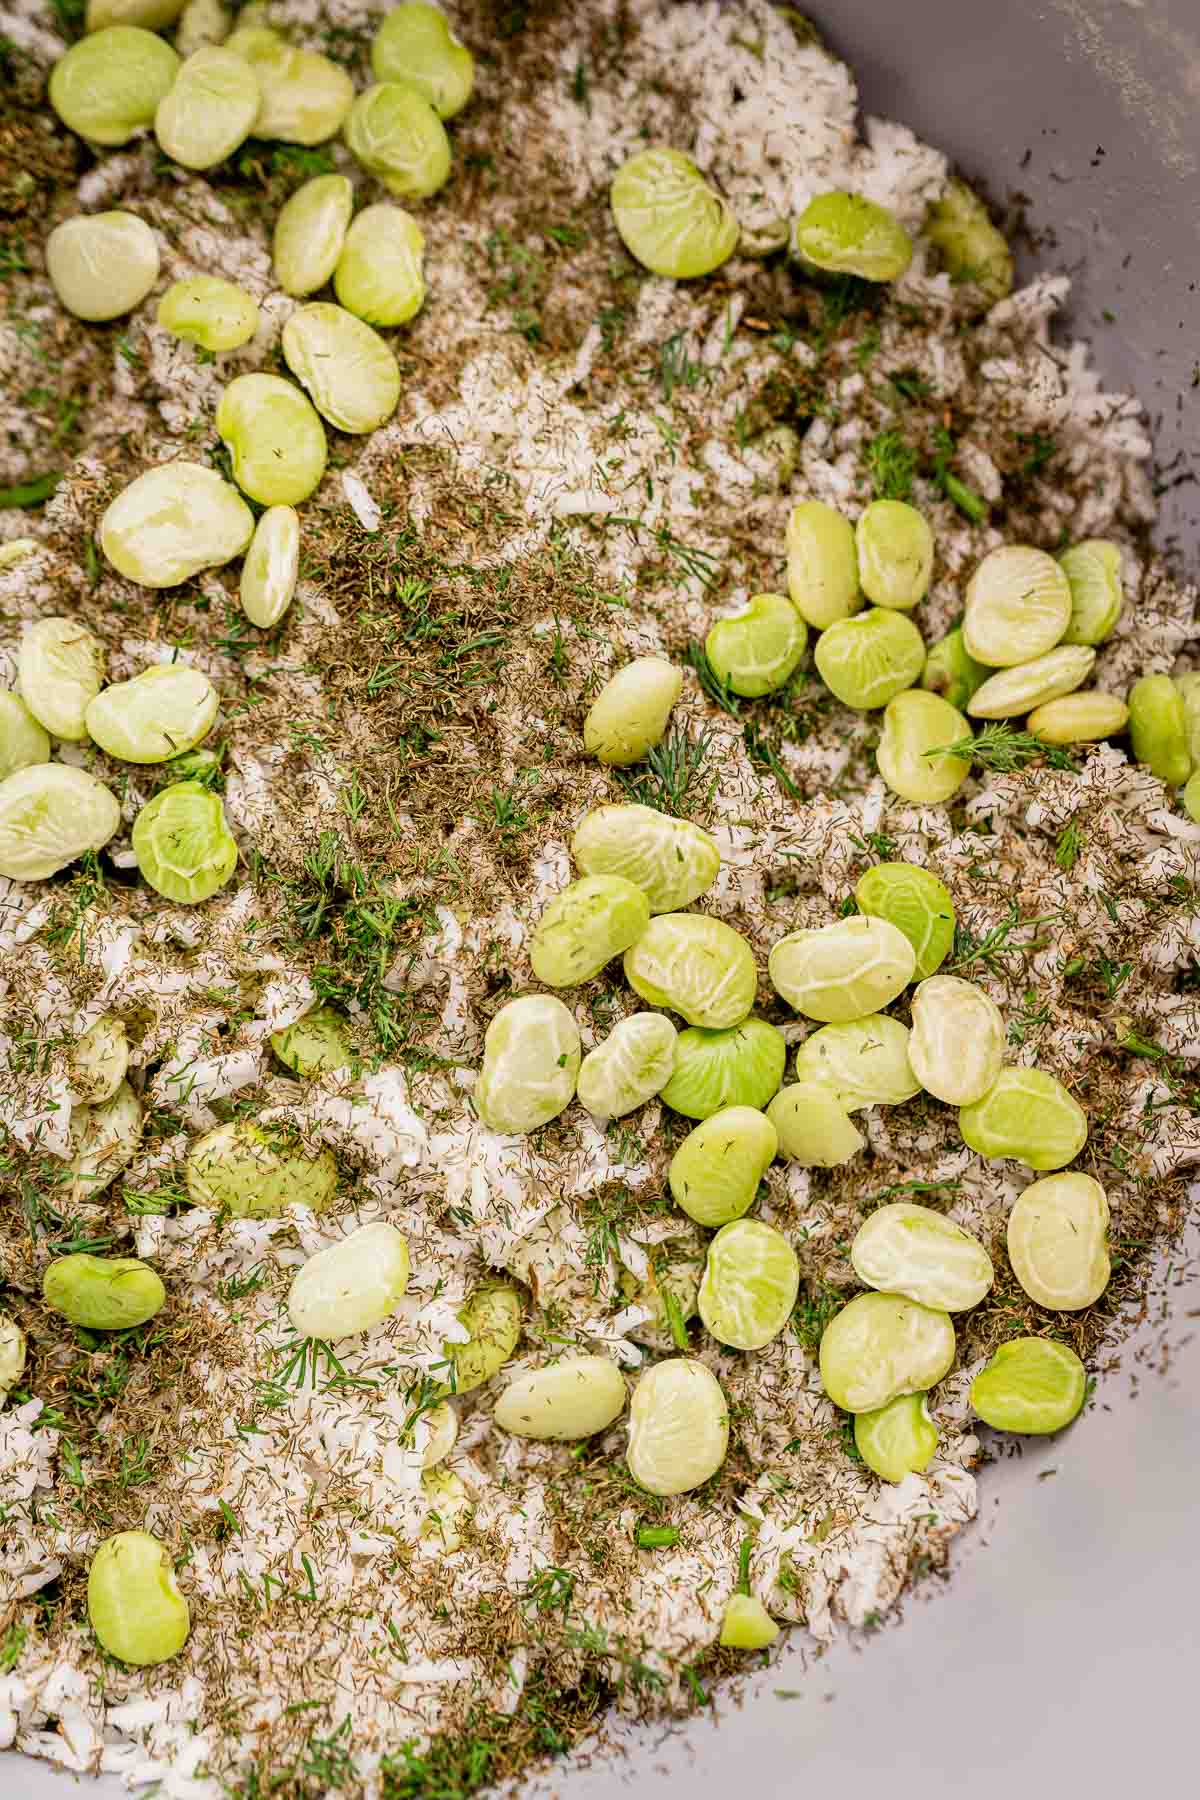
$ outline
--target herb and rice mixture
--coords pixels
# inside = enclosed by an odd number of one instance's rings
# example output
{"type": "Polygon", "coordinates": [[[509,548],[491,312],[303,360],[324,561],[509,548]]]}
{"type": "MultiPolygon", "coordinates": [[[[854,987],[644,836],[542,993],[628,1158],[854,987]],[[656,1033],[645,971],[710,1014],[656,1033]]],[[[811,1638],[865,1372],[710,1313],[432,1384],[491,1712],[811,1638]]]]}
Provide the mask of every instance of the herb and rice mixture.
{"type": "MultiPolygon", "coordinates": [[[[959,621],[968,576],[1000,544],[1117,543],[1126,602],[1092,678],[1118,696],[1143,676],[1185,671],[1196,597],[1151,552],[1151,448],[1137,403],[1102,391],[1083,347],[1051,340],[1067,280],[1050,274],[999,300],[995,264],[951,278],[924,223],[951,180],[945,159],[898,124],[857,119],[853,77],[787,8],[608,2],[587,7],[456,7],[454,25],[475,56],[474,95],[448,122],[454,173],[414,209],[425,237],[425,304],[388,338],[402,377],[395,414],[366,436],[331,432],[325,478],[303,507],[297,599],[273,626],[250,625],[229,566],[154,592],[117,574],[97,542],[101,516],[139,474],[173,458],[231,473],[213,418],[232,377],[285,370],[280,333],[299,305],[273,283],[272,237],[283,202],[313,176],[351,175],[360,203],[386,197],[341,145],[250,141],[200,175],[167,160],[148,136],[93,156],[44,104],[46,75],[80,27],[70,8],[26,4],[0,12],[5,71],[0,542],[33,539],[0,573],[4,687],[30,624],[65,614],[96,634],[113,683],[174,662],[208,677],[221,709],[188,770],[118,760],[77,734],[54,758],[101,777],[123,821],[103,852],[0,895],[4,1307],[29,1349],[0,1418],[0,1743],[176,1794],[468,1791],[594,1730],[604,1708],[688,1710],[734,1660],[717,1643],[735,1597],[816,1634],[878,1618],[976,1510],[973,1382],[998,1345],[1036,1335],[1097,1366],[1155,1248],[1180,1228],[1197,1125],[1196,843],[1173,787],[1109,742],[1055,747],[1002,721],[982,727],[947,805],[902,802],[875,772],[880,715],[841,706],[805,654],[783,687],[741,699],[703,653],[710,627],[755,595],[786,592],[785,524],[796,502],[822,500],[854,520],[873,499],[917,504],[937,543],[932,587],[911,615],[929,646],[959,621]],[[1112,1280],[1083,1310],[1044,1312],[1012,1273],[1005,1232],[1025,1171],[967,1149],[952,1111],[926,1095],[856,1113],[867,1148],[833,1169],[772,1162],[753,1212],[791,1243],[801,1279],[787,1327],[757,1350],[730,1351],[690,1316],[708,1237],[672,1199],[666,1171],[693,1123],[657,1098],[608,1124],[576,1103],[524,1137],[486,1130],[471,1103],[488,1025],[513,997],[535,990],[533,926],[573,876],[570,839],[592,808],[633,801],[705,828],[722,864],[698,905],[754,947],[760,1013],[796,1048],[812,1031],[770,988],[766,956],[785,934],[847,916],[866,870],[903,860],[944,881],[958,922],[942,971],[973,982],[1002,1012],[1007,1060],[1057,1076],[1088,1114],[1083,1165],[1107,1193],[1112,1280]],[[916,1200],[973,1233],[991,1257],[995,1284],[957,1320],[957,1367],[929,1396],[938,1445],[924,1472],[880,1484],[823,1388],[816,1357],[825,1328],[859,1286],[850,1243],[880,1205],[916,1200]],[[728,1404],[728,1453],[692,1492],[657,1497],[632,1476],[624,1420],[574,1446],[524,1439],[492,1421],[497,1395],[564,1353],[606,1356],[632,1379],[683,1355],[715,1374],[728,1404]],[[614,172],[650,142],[688,153],[740,221],[743,251],[687,284],[650,274],[627,253],[608,202],[614,172]],[[167,1548],[192,1624],[178,1655],[143,1671],[104,1651],[88,1624],[88,1567],[113,1533],[151,1533],[167,1548]],[[44,270],[43,237],[69,215],[130,207],[153,229],[161,265],[151,297],[112,324],[84,324],[61,307],[44,270]],[[383,1322],[337,1342],[300,1334],[295,1275],[356,1230],[388,1226],[407,1241],[407,1287],[383,1322]],[[181,773],[225,808],[237,871],[195,906],[141,880],[134,820],[181,773]],[[790,222],[835,188],[884,206],[913,238],[913,261],[893,282],[809,277],[781,249],[790,222]],[[640,762],[610,768],[584,752],[584,715],[615,669],[651,655],[685,670],[667,731],[640,762]],[[165,1284],[166,1302],[117,1333],[71,1323],[41,1300],[47,1265],[77,1256],[139,1258],[165,1284]],[[272,1167],[320,1173],[280,1217],[246,1217],[198,1199],[197,1143],[236,1129],[272,1167]],[[223,276],[258,303],[255,336],[215,355],[156,324],[160,294],[192,276],[223,276]],[[138,1146],[100,1190],[71,1163],[105,1056],[127,1054],[138,1146]],[[482,1294],[517,1292],[521,1337],[499,1378],[445,1398],[482,1294]]],[[[382,7],[284,0],[270,20],[365,84],[382,7]]],[[[616,961],[563,997],[588,1052],[639,1006],[616,961]]]]}

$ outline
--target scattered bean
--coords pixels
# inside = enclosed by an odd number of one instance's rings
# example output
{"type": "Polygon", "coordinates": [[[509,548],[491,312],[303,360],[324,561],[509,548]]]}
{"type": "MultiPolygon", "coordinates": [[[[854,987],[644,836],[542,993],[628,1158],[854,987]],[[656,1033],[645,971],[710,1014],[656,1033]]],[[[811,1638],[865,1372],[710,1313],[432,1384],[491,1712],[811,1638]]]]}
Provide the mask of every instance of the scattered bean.
{"type": "Polygon", "coordinates": [[[660,1096],[666,1105],[690,1118],[702,1120],[732,1105],[763,1109],[780,1086],[786,1059],[786,1043],[780,1030],[763,1019],[749,1017],[737,1025],[718,1030],[691,1027],[680,1033],[674,1048],[674,1069],[660,1096]]]}
{"type": "Polygon", "coordinates": [[[1010,1262],[1021,1287],[1037,1304],[1057,1310],[1078,1311],[1094,1303],[1107,1287],[1111,1271],[1107,1240],[1109,1210],[1106,1193],[1098,1180],[1079,1172],[1052,1174],[1029,1184],[1018,1197],[1009,1216],[1007,1243],[1010,1262]]]}
{"type": "Polygon", "coordinates": [[[746,939],[719,920],[707,915],[682,912],[656,915],[624,957],[624,975],[635,992],[650,1005],[676,1011],[690,1024],[717,1029],[737,1024],[746,1018],[753,1004],[758,980],[753,953],[746,939]]]}
{"type": "Polygon", "coordinates": [[[482,1122],[492,1131],[527,1134],[560,1114],[574,1097],[581,1059],[579,1031],[567,1007],[553,995],[531,994],[510,1001],[494,1016],[485,1033],[483,1062],[473,1099],[482,1122]]]}

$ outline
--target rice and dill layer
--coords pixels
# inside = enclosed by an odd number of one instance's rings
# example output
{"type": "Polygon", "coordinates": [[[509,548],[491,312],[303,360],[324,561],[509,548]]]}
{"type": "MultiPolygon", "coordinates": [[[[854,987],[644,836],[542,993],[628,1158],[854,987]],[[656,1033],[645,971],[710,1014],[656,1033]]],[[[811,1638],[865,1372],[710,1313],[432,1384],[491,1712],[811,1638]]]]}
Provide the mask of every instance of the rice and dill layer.
{"type": "MultiPolygon", "coordinates": [[[[467,1294],[488,1270],[508,1270],[530,1296],[517,1372],[563,1347],[606,1349],[632,1370],[669,1347],[636,1294],[653,1254],[694,1258],[701,1240],[665,1194],[665,1164],[687,1125],[655,1103],[604,1130],[577,1106],[528,1140],[479,1129],[467,1102],[488,1019],[531,981],[530,924],[569,876],[566,842],[587,807],[632,796],[693,817],[717,836],[724,866],[704,904],[765,951],[783,931],[832,918],[867,865],[889,855],[930,866],[950,886],[961,927],[952,960],[1004,1007],[1012,1056],[1057,1073],[1090,1112],[1089,1162],[1112,1202],[1116,1277],[1099,1305],[1052,1328],[1093,1359],[1185,1205],[1181,1171],[1198,1152],[1197,843],[1160,783],[1109,745],[1086,749],[1071,770],[979,771],[948,808],[906,806],[873,770],[878,719],[841,709],[806,664],[782,694],[723,711],[690,673],[663,756],[622,776],[583,758],[579,726],[591,694],[630,654],[660,650],[685,664],[715,615],[783,581],[783,526],[794,500],[816,496],[855,514],[876,494],[914,498],[935,526],[939,565],[917,621],[930,642],[958,616],[966,573],[996,543],[1108,536],[1123,546],[1127,608],[1095,671],[1106,689],[1179,665],[1196,604],[1150,551],[1150,446],[1137,403],[1102,392],[1083,347],[1051,341],[1067,280],[1047,274],[991,309],[938,272],[919,226],[948,179],[945,159],[898,124],[857,119],[853,78],[799,23],[763,4],[596,3],[453,9],[479,67],[476,100],[454,124],[455,178],[423,211],[429,301],[394,341],[404,381],[395,419],[365,440],[334,437],[329,474],[305,512],[298,603],[268,635],[245,627],[229,570],[154,596],[117,578],[92,547],[102,507],[140,469],[180,453],[220,460],[212,413],[225,380],[270,358],[293,302],[271,288],[269,235],[281,201],[309,174],[352,165],[341,147],[250,146],[203,179],[160,163],[151,141],[92,161],[43,104],[45,70],[62,50],[53,7],[30,1],[0,13],[12,97],[3,120],[2,485],[53,463],[63,480],[41,513],[0,512],[0,537],[34,530],[37,553],[0,574],[0,661],[6,682],[24,621],[67,610],[102,637],[114,680],[179,656],[219,686],[226,805],[243,853],[236,886],[201,909],[176,911],[130,881],[128,842],[52,883],[0,891],[1,1263],[8,1307],[30,1335],[30,1370],[0,1421],[0,1744],[195,1800],[236,1792],[422,1794],[451,1768],[463,1786],[573,1741],[603,1705],[688,1708],[726,1663],[712,1650],[750,1520],[755,1592],[818,1636],[880,1615],[974,1513],[976,1444],[964,1395],[984,1355],[1038,1315],[1011,1277],[1002,1242],[1016,1172],[966,1151],[949,1112],[926,1098],[862,1115],[869,1153],[829,1173],[776,1164],[758,1210],[796,1245],[804,1277],[792,1328],[753,1356],[692,1339],[731,1400],[730,1456],[702,1491],[656,1502],[627,1479],[621,1425],[576,1453],[494,1432],[488,1392],[466,1397],[451,1462],[474,1506],[462,1546],[445,1554],[420,1494],[421,1405],[467,1294]],[[866,1208],[913,1193],[981,1235],[997,1265],[996,1289],[960,1323],[959,1369],[933,1396],[940,1448],[927,1474],[880,1489],[821,1391],[814,1354],[823,1324],[854,1284],[846,1249],[866,1208]],[[611,172],[647,139],[689,150],[748,224],[794,213],[818,190],[849,186],[892,208],[917,238],[913,267],[892,289],[806,285],[783,260],[735,260],[694,286],[648,277],[624,256],[606,202],[611,172]],[[57,307],[41,264],[44,230],[63,215],[133,203],[164,245],[162,283],[199,271],[237,279],[263,307],[254,343],[214,363],[153,327],[154,298],[112,328],[85,328],[57,307]],[[330,1215],[227,1221],[181,1204],[181,1158],[198,1132],[245,1114],[338,1154],[341,1188],[330,1215]],[[299,1355],[283,1304],[293,1271],[313,1249],[376,1218],[395,1222],[412,1247],[413,1279],[396,1317],[328,1357],[299,1355]],[[85,1622],[85,1567],[103,1535],[134,1526],[157,1532],[180,1562],[194,1627],[181,1657],[146,1674],[105,1659],[85,1622]],[[139,1158],[98,1204],[63,1202],[71,1041],[104,1011],[126,1020],[148,1124],[139,1158]],[[168,1308],[115,1348],[60,1328],[35,1299],[48,1257],[86,1241],[148,1257],[169,1284],[168,1308]],[[368,1073],[299,1087],[273,1062],[267,1037],[321,996],[350,1012],[368,1073]],[[974,525],[944,494],[949,462],[992,508],[974,525]],[[639,1550],[638,1524],[677,1526],[675,1547],[639,1550]]],[[[381,4],[284,0],[271,17],[362,75],[381,4]]],[[[636,1004],[614,971],[571,997],[586,1049],[636,1004]]],[[[150,792],[143,772],[66,745],[116,788],[128,823],[150,792]]],[[[763,978],[759,1008],[796,1043],[808,1027],[782,1012],[763,978]]]]}

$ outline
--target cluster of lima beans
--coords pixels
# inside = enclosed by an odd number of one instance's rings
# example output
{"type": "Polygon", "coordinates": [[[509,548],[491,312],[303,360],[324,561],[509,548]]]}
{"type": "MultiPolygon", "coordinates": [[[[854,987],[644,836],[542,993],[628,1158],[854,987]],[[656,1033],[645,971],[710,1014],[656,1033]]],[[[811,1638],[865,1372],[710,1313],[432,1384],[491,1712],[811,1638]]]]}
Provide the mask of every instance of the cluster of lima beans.
{"type": "MultiPolygon", "coordinates": [[[[146,587],[168,588],[244,555],[239,598],[247,619],[262,630],[276,625],[291,603],[299,573],[301,538],[297,506],[315,492],[327,463],[326,423],[348,434],[368,434],[392,416],[401,391],[397,359],[376,328],[405,324],[422,306],[424,234],[409,212],[389,204],[366,207],[353,219],[354,191],[348,177],[332,174],[307,181],[281,209],[272,243],[275,278],[284,293],[302,300],[331,281],[338,301],[299,305],[284,327],[284,357],[298,384],[266,371],[237,376],[225,386],[215,419],[235,480],[200,464],[175,460],[147,470],[117,495],[100,522],[100,548],[119,574],[146,587]]],[[[250,136],[314,146],[341,130],[358,163],[399,198],[418,200],[437,192],[449,175],[452,154],[444,125],[470,99],[474,62],[435,7],[408,3],[387,14],[371,46],[376,83],[356,98],[347,74],[319,53],[294,48],[247,10],[223,45],[205,44],[182,59],[157,31],[175,22],[183,6],[151,0],[132,6],[92,0],[87,33],[54,65],[49,100],[63,122],[90,144],[117,148],[151,127],[163,152],[186,169],[209,170],[250,136]]],[[[142,877],[169,901],[195,905],[214,895],[232,876],[238,852],[220,800],[206,780],[216,760],[198,747],[218,715],[218,695],[206,677],[186,667],[150,667],[131,681],[105,689],[105,653],[99,640],[74,618],[53,616],[36,622],[21,645],[17,692],[0,695],[0,873],[14,880],[43,880],[114,837],[121,813],[112,789],[84,770],[51,762],[51,739],[95,743],[120,761],[170,765],[171,782],[143,808],[133,827],[133,849],[142,877]]],[[[138,306],[159,279],[159,252],[152,229],[133,213],[115,211],[71,217],[48,234],[47,271],[61,304],[84,321],[108,321],[138,306]]],[[[259,330],[259,308],[251,296],[222,277],[202,275],[173,283],[159,302],[158,325],[210,354],[245,346],[259,330]]]]}
{"type": "MultiPolygon", "coordinates": [[[[793,1084],[780,1087],[787,1053],[781,1032],[751,1014],[758,981],[751,944],[719,919],[686,909],[713,884],[721,859],[702,828],[638,805],[608,805],[585,816],[572,845],[584,874],[553,899],[538,921],[529,952],[535,976],[549,988],[577,988],[621,954],[627,982],[652,1009],[628,1016],[584,1058],[574,1017],[554,994],[531,993],[507,1002],[489,1025],[474,1103],[484,1125],[500,1133],[529,1133],[559,1116],[576,1096],[599,1118],[624,1117],[656,1096],[698,1123],[672,1156],[667,1180],[675,1203],[712,1236],[693,1305],[713,1338],[740,1351],[761,1349],[786,1326],[799,1291],[797,1254],[776,1227],[747,1217],[765,1172],[777,1154],[809,1167],[836,1167],[864,1147],[850,1114],[866,1105],[903,1103],[922,1090],[957,1109],[963,1142],[979,1154],[1050,1172],[1024,1189],[1008,1221],[1012,1269],[1031,1300],[1060,1311],[1093,1305],[1109,1282],[1107,1195],[1092,1177],[1067,1170],[1087,1141],[1087,1115],[1047,1071],[1006,1065],[1004,1017],[981,987],[939,970],[955,939],[951,895],[930,871],[898,862],[872,867],[855,888],[856,915],[782,937],[769,952],[769,980],[789,1007],[819,1025],[800,1045],[793,1084]],[[883,1011],[912,984],[912,1030],[883,1011]],[[665,1012],[687,1021],[679,1033],[665,1012]]],[[[854,1416],[856,1442],[866,1464],[889,1482],[926,1468],[938,1443],[924,1396],[952,1370],[957,1345],[950,1314],[977,1305],[993,1284],[993,1265],[982,1243],[926,1206],[900,1202],[878,1208],[856,1234],[850,1260],[867,1289],[833,1318],[820,1343],[821,1376],[829,1398],[854,1416]]],[[[712,1477],[726,1454],[727,1419],[720,1385],[701,1361],[681,1356],[654,1365],[633,1390],[627,1459],[636,1480],[654,1494],[684,1493],[712,1477]]],[[[1085,1369],[1073,1351],[1048,1339],[1027,1336],[1002,1345],[971,1388],[976,1413],[998,1429],[1042,1433],[1066,1426],[1084,1403],[1085,1369]]],[[[625,1399],[615,1364],[580,1356],[522,1378],[498,1403],[497,1421],[531,1436],[582,1437],[613,1422],[625,1399]]],[[[585,747],[608,765],[631,765],[661,740],[682,686],[682,673],[662,658],[641,658],[618,671],[595,700],[584,726],[585,747]]],[[[722,1643],[759,1648],[777,1632],[758,1600],[738,1592],[726,1617],[722,1643]]],[[[659,1301],[682,1349],[683,1303],[664,1291],[659,1301]]]]}

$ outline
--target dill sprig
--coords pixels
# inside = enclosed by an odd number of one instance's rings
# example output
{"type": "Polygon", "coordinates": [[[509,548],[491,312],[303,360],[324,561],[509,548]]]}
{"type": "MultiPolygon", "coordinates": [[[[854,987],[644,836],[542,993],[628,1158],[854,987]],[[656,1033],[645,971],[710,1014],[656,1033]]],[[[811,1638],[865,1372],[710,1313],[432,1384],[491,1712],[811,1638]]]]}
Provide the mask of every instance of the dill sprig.
{"type": "Polygon", "coordinates": [[[977,735],[965,737],[952,743],[937,746],[924,753],[929,758],[946,755],[998,772],[1013,772],[1038,759],[1043,759],[1048,767],[1075,772],[1079,766],[1068,751],[1060,746],[1051,744],[1028,732],[1015,729],[1002,720],[985,724],[977,735]]]}

